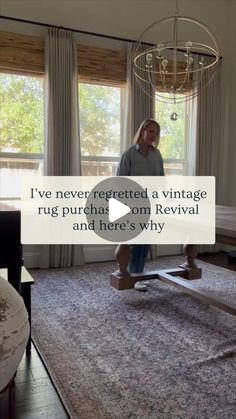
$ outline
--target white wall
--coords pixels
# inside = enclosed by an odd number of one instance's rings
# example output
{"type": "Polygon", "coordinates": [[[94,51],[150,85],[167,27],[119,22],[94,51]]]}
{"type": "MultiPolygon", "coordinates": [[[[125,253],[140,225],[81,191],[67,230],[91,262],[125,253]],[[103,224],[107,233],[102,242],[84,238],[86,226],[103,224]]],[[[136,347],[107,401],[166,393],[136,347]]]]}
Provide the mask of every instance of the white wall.
{"type": "MultiPolygon", "coordinates": [[[[145,28],[156,20],[172,15],[175,10],[175,0],[0,0],[0,13],[3,15],[87,31],[131,39],[138,39],[141,33],[145,28]]],[[[232,179],[236,179],[236,167],[235,163],[236,149],[236,120],[235,116],[236,104],[236,82],[235,78],[236,60],[233,47],[236,39],[236,27],[235,23],[236,13],[236,1],[232,0],[178,0],[179,14],[193,17],[207,24],[216,35],[219,41],[223,58],[222,74],[223,84],[222,113],[222,142],[223,146],[222,161],[222,175],[225,187],[223,195],[225,204],[236,205],[236,188],[232,179]]],[[[5,30],[42,35],[46,31],[43,27],[1,20],[1,30],[5,30]]],[[[88,37],[78,34],[77,38],[86,43],[93,42],[98,45],[109,47],[121,48],[123,44],[118,42],[101,38],[88,37]]]]}

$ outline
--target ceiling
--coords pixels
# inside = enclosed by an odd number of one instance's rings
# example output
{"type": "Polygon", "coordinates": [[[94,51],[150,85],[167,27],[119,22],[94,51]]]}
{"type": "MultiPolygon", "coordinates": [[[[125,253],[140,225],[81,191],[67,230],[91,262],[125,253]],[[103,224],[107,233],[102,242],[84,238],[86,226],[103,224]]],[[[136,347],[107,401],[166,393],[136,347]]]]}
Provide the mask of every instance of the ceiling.
{"type": "MultiPolygon", "coordinates": [[[[124,38],[133,39],[138,39],[141,32],[148,26],[156,20],[173,15],[176,7],[176,0],[0,0],[0,11],[1,15],[30,20],[75,29],[124,38]]],[[[235,0],[178,0],[178,6],[180,14],[197,18],[210,25],[212,30],[219,36],[223,35],[227,26],[227,20],[231,14],[230,10],[235,2],[235,0]]],[[[4,24],[6,21],[1,20],[4,24]]]]}

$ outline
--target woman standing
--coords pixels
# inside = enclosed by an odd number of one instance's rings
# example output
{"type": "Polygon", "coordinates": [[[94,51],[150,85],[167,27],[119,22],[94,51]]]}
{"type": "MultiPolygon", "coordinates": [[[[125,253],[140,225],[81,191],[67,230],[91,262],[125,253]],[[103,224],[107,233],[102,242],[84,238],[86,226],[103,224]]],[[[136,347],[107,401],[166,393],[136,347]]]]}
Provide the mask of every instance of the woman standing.
{"type": "MultiPolygon", "coordinates": [[[[163,160],[158,147],[160,139],[160,126],[154,119],[146,119],[141,124],[134,138],[134,144],[127,149],[122,156],[117,171],[117,176],[164,176],[163,160]]],[[[128,268],[130,273],[138,273],[143,272],[146,259],[151,245],[131,245],[131,259],[128,268]]],[[[136,281],[135,288],[138,290],[146,290],[145,285],[136,281]]]]}

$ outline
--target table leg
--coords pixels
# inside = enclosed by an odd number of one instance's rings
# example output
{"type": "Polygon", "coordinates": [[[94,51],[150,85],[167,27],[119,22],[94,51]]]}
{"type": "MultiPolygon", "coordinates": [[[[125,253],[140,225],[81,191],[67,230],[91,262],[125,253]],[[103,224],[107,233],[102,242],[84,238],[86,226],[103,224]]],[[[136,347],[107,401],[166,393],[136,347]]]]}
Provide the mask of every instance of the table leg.
{"type": "Polygon", "coordinates": [[[22,294],[21,294],[24,301],[25,306],[27,310],[28,314],[30,329],[30,333],[28,341],[26,348],[26,353],[30,353],[31,349],[31,284],[23,283],[22,286],[22,294]]]}
{"type": "Polygon", "coordinates": [[[14,266],[8,266],[8,282],[16,289],[19,294],[21,293],[21,272],[22,266],[20,265],[16,265],[14,266]]]}
{"type": "Polygon", "coordinates": [[[118,266],[118,270],[111,274],[110,277],[110,285],[119,290],[123,290],[133,288],[136,281],[132,277],[128,271],[127,269],[130,257],[130,252],[129,245],[118,245],[115,252],[115,258],[117,262],[118,266]]]}
{"type": "Polygon", "coordinates": [[[186,260],[183,264],[180,265],[180,267],[185,269],[186,271],[186,279],[192,280],[193,279],[200,279],[202,275],[202,269],[197,267],[195,263],[195,257],[196,259],[198,253],[198,249],[197,245],[192,245],[188,244],[183,246],[183,252],[185,256],[186,260]]]}

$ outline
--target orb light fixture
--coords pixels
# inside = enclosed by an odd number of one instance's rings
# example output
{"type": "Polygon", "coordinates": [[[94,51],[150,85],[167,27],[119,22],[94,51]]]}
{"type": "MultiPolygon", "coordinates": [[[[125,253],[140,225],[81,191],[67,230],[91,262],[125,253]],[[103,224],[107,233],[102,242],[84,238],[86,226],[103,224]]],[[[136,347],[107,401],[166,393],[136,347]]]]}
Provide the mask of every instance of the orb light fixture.
{"type": "MultiPolygon", "coordinates": [[[[220,49],[216,36],[205,24],[198,20],[190,17],[179,15],[178,4],[176,0],[176,9],[173,16],[158,20],[153,23],[144,30],[136,44],[134,52],[133,63],[133,71],[136,79],[142,90],[148,95],[162,102],[175,104],[190,100],[199,94],[200,90],[211,82],[213,78],[220,59],[220,49]],[[167,38],[167,40],[163,39],[163,33],[167,38]]],[[[177,115],[173,115],[173,120],[177,119],[177,115]]]]}

